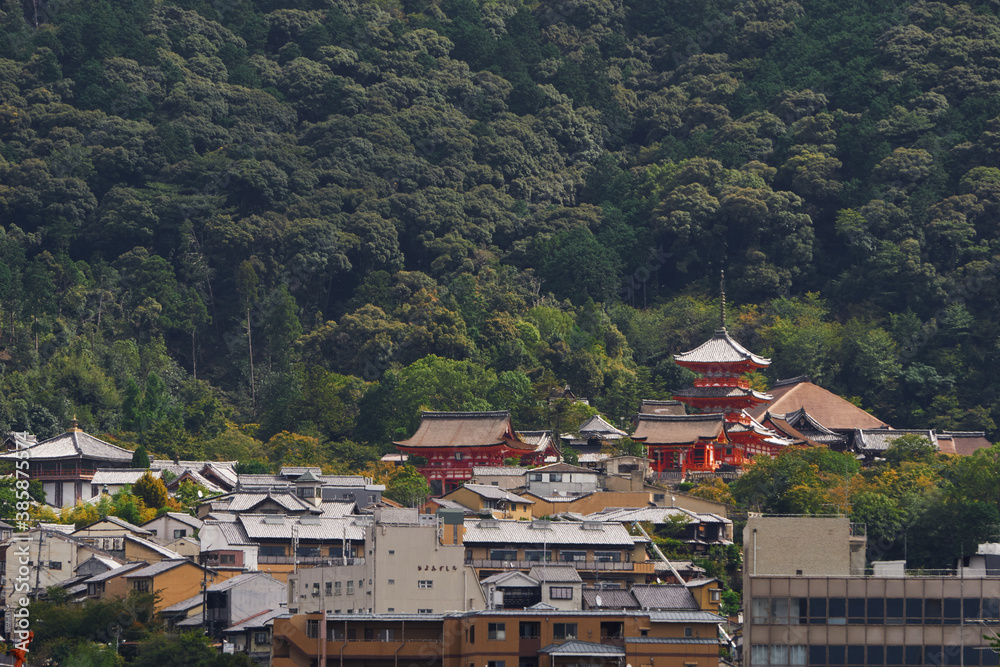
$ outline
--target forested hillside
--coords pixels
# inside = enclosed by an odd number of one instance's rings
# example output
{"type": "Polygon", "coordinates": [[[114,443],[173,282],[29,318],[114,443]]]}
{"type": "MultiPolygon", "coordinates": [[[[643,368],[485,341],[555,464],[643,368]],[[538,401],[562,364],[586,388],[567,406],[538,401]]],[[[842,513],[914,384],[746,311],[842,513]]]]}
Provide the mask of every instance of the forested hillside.
{"type": "Polygon", "coordinates": [[[854,1],[496,0],[90,0],[4,1],[0,53],[0,426],[50,437],[76,413],[84,428],[167,455],[364,465],[415,426],[419,409],[511,408],[519,428],[569,427],[572,416],[539,400],[566,383],[615,422],[635,411],[639,397],[662,398],[691,379],[670,357],[701,342],[718,324],[719,271],[725,269],[729,329],[748,347],[775,360],[759,385],[803,373],[895,425],[997,431],[1000,414],[998,266],[1000,195],[1000,21],[995,3],[854,1]]]}

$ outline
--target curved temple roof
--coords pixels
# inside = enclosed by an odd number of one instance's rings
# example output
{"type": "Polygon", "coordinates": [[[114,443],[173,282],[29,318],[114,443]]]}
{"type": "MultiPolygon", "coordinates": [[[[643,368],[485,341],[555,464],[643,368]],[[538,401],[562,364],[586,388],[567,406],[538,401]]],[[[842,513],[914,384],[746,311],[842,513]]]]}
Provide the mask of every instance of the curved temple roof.
{"type": "Polygon", "coordinates": [[[727,331],[724,327],[716,330],[714,336],[701,345],[694,349],[680,354],[674,355],[675,361],[681,364],[709,364],[749,362],[757,366],[764,367],[770,365],[771,360],[753,354],[729,336],[727,331]]]}

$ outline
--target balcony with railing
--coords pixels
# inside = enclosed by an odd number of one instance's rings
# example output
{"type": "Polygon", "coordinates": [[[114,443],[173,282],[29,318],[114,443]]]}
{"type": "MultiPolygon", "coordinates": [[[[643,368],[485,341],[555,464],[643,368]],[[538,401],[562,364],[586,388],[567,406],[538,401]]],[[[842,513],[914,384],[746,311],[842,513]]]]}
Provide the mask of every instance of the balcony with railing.
{"type": "Polygon", "coordinates": [[[654,573],[654,562],[637,562],[569,561],[552,561],[544,562],[537,560],[508,560],[472,559],[465,563],[477,569],[485,569],[508,570],[512,569],[529,570],[533,567],[547,564],[567,566],[572,565],[580,572],[601,572],[608,571],[650,574],[654,573]]]}
{"type": "Polygon", "coordinates": [[[365,558],[344,558],[324,556],[289,556],[285,555],[275,556],[258,556],[258,564],[265,565],[292,565],[297,564],[301,566],[338,566],[365,565],[365,558]]]}

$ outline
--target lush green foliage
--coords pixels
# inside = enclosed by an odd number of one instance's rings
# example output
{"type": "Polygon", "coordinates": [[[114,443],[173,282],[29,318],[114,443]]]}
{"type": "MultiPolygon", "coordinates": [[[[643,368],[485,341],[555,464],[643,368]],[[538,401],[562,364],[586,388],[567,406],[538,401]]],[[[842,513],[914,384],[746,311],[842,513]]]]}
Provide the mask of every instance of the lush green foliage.
{"type": "MultiPolygon", "coordinates": [[[[125,0],[117,4],[72,1],[8,6],[0,26],[0,426],[51,437],[77,414],[84,428],[158,457],[239,460],[247,471],[305,462],[344,471],[365,469],[415,428],[420,410],[511,409],[518,427],[570,431],[595,409],[617,423],[635,410],[639,397],[663,398],[692,379],[670,356],[702,342],[718,324],[717,275],[726,269],[730,331],[748,347],[775,360],[753,383],[762,389],[777,378],[806,374],[894,425],[999,432],[1000,384],[992,371],[1000,356],[998,108],[997,8],[987,3],[798,2],[557,1],[395,0],[331,3],[284,0],[238,3],[125,0]],[[594,408],[550,396],[567,385],[594,408]]],[[[947,463],[916,448],[894,450],[884,466],[859,474],[855,461],[817,451],[760,463],[731,489],[700,487],[694,492],[779,512],[850,511],[899,552],[898,536],[962,525],[975,536],[997,511],[995,453],[947,463]]],[[[131,494],[120,494],[97,508],[138,522],[151,508],[131,494]]],[[[950,558],[927,538],[909,554],[930,564],[950,558]]],[[[182,484],[181,503],[197,502],[197,488],[182,484]]]]}
{"type": "Polygon", "coordinates": [[[777,514],[845,514],[866,527],[869,561],[906,559],[910,568],[953,569],[957,558],[975,552],[978,544],[997,541],[1000,507],[995,488],[1000,476],[1000,444],[965,457],[936,454],[927,440],[905,435],[891,445],[882,461],[861,470],[853,457],[819,449],[792,448],[775,459],[757,458],[744,476],[729,485],[735,502],[749,510],[777,514]]]}

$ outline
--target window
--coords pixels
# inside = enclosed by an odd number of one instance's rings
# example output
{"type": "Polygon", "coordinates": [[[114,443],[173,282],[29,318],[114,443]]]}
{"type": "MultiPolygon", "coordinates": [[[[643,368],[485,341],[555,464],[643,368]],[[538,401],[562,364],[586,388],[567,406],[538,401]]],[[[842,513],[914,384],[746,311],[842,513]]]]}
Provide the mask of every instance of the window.
{"type": "Polygon", "coordinates": [[[542,474],[540,473],[531,473],[529,476],[529,481],[540,482],[542,481],[542,474]]]}
{"type": "Polygon", "coordinates": [[[185,537],[187,536],[187,530],[185,529],[175,529],[173,532],[173,536],[175,539],[185,537]]]}
{"type": "Polygon", "coordinates": [[[150,592],[151,588],[151,584],[150,580],[146,579],[141,579],[135,581],[133,585],[134,590],[141,592],[150,592]]]}
{"type": "Polygon", "coordinates": [[[517,560],[517,550],[491,549],[490,552],[490,560],[511,561],[517,560]]]}
{"type": "Polygon", "coordinates": [[[550,473],[549,476],[549,481],[552,482],[562,482],[562,474],[560,473],[550,473]]]}
{"type": "Polygon", "coordinates": [[[561,550],[559,556],[559,560],[563,562],[582,562],[586,561],[586,551],[575,551],[561,550]]]}
{"type": "Polygon", "coordinates": [[[61,570],[62,568],[62,562],[60,561],[49,561],[48,565],[49,569],[56,570],[61,570]]]}
{"type": "Polygon", "coordinates": [[[460,452],[455,452],[455,460],[462,460],[462,453],[460,452]]]}
{"type": "Polygon", "coordinates": [[[505,661],[501,660],[495,660],[491,661],[487,661],[487,667],[505,667],[505,661]]]}
{"type": "Polygon", "coordinates": [[[476,631],[475,625],[473,625],[469,627],[469,643],[474,645],[475,641],[475,629],[476,631]]]}
{"type": "Polygon", "coordinates": [[[519,623],[519,637],[522,639],[534,639],[540,637],[540,622],[525,622],[523,621],[519,623]]]}
{"type": "Polygon", "coordinates": [[[349,595],[353,595],[354,593],[354,584],[353,580],[350,580],[346,582],[346,594],[349,595]]]}
{"type": "Polygon", "coordinates": [[[434,610],[427,608],[428,609],[421,608],[423,609],[418,609],[417,613],[420,614],[432,614],[434,610]]]}
{"type": "Polygon", "coordinates": [[[390,555],[394,555],[395,554],[395,550],[388,550],[388,554],[390,555]]]}
{"type": "Polygon", "coordinates": [[[219,559],[220,564],[227,565],[235,565],[236,561],[236,557],[235,554],[220,554],[219,559]]]}
{"type": "MultiPolygon", "coordinates": [[[[752,665],[766,667],[804,667],[808,664],[815,664],[808,661],[809,647],[792,645],[751,645],[752,665]]],[[[842,657],[837,663],[832,654],[834,648],[839,648],[843,653],[844,646],[831,647],[831,661],[827,664],[834,665],[844,665],[842,657]]]]}
{"type": "Polygon", "coordinates": [[[315,488],[311,487],[302,487],[297,490],[297,496],[301,498],[311,498],[315,497],[315,488]]]}
{"type": "Polygon", "coordinates": [[[317,557],[321,556],[320,548],[317,546],[299,546],[296,550],[296,555],[300,557],[317,557]]]}
{"type": "Polygon", "coordinates": [[[319,595],[320,584],[318,583],[313,583],[313,587],[312,594],[313,597],[318,597],[319,595]]]}
{"type": "Polygon", "coordinates": [[[333,582],[329,581],[325,582],[325,590],[324,592],[326,596],[332,595],[332,586],[333,582]]]}
{"type": "Polygon", "coordinates": [[[721,589],[710,589],[710,599],[712,603],[717,603],[721,601],[721,589]]]}
{"type": "Polygon", "coordinates": [[[274,546],[264,545],[260,547],[259,554],[261,556],[285,556],[285,550],[284,546],[274,546]]]}
{"type": "Polygon", "coordinates": [[[553,623],[553,638],[557,640],[577,639],[577,623],[553,623]]]}
{"type": "Polygon", "coordinates": [[[535,550],[525,549],[525,560],[539,562],[543,561],[549,562],[552,560],[551,555],[551,551],[535,550]]]}
{"type": "Polygon", "coordinates": [[[388,582],[389,585],[393,585],[395,584],[395,580],[393,579],[389,579],[388,582]]]}
{"type": "Polygon", "coordinates": [[[387,609],[388,613],[392,613],[395,611],[394,607],[390,607],[387,609]]]}
{"type": "Polygon", "coordinates": [[[340,581],[336,581],[338,582],[334,582],[334,596],[338,596],[342,595],[342,586],[340,581]]]}
{"type": "Polygon", "coordinates": [[[418,580],[418,589],[429,589],[433,588],[433,580],[418,580]]]}
{"type": "Polygon", "coordinates": [[[505,623],[488,623],[488,640],[505,640],[505,623]]]}
{"type": "Polygon", "coordinates": [[[597,562],[621,562],[621,553],[612,551],[594,551],[594,560],[597,562]]]}
{"type": "Polygon", "coordinates": [[[685,626],[687,627],[684,627],[684,637],[686,638],[690,638],[694,637],[693,628],[689,626],[685,626]]]}
{"type": "Polygon", "coordinates": [[[260,645],[269,644],[270,640],[269,636],[267,632],[254,632],[254,644],[260,645]]]}
{"type": "Polygon", "coordinates": [[[319,634],[319,620],[307,620],[307,629],[306,633],[308,638],[317,638],[319,634]]]}
{"type": "Polygon", "coordinates": [[[550,599],[573,600],[573,587],[560,587],[552,586],[550,589],[550,599]]]}

